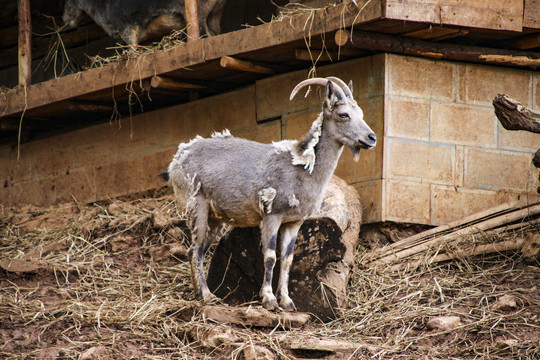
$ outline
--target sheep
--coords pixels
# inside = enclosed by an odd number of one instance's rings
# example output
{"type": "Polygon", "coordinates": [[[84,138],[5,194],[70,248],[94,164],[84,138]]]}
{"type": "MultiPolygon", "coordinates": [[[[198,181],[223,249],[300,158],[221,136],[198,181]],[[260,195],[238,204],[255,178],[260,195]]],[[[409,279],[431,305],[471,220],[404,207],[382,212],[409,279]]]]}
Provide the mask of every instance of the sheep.
{"type": "Polygon", "coordinates": [[[348,85],[336,77],[306,79],[295,86],[290,96],[290,101],[304,86],[319,85],[325,87],[325,96],[321,112],[302,140],[286,140],[265,144],[234,137],[228,130],[213,134],[210,138],[197,137],[189,142],[180,144],[167,171],[159,175],[171,184],[178,199],[185,198],[187,223],[192,235],[192,244],[189,250],[193,285],[198,296],[205,302],[213,302],[219,300],[209,290],[203,270],[203,258],[224,223],[239,227],[259,226],[264,260],[264,277],[260,295],[263,307],[270,310],[281,309],[288,311],[296,310],[293,300],[289,297],[288,280],[297,234],[304,220],[319,211],[327,185],[336,167],[344,146],[350,148],[357,162],[360,149],[372,149],[376,144],[376,135],[363,119],[363,112],[354,99],[352,93],[352,81],[348,85]],[[281,263],[277,294],[277,299],[272,290],[272,279],[276,256],[276,245],[279,231],[281,238],[281,263]]]}

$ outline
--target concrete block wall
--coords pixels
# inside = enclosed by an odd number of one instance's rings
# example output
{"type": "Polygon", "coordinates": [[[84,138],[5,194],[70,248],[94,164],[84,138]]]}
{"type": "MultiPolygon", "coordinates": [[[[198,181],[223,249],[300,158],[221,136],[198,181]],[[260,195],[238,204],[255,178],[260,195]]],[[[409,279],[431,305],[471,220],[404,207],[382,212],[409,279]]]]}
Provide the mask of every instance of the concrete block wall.
{"type": "MultiPolygon", "coordinates": [[[[540,136],[532,133],[507,131],[501,128],[493,112],[491,102],[497,93],[503,92],[535,109],[540,109],[540,75],[532,71],[380,54],[369,57],[318,67],[316,76],[338,76],[346,81],[353,80],[354,94],[365,115],[365,120],[377,134],[379,142],[375,149],[361,152],[359,161],[355,163],[348,148],[344,151],[335,173],[354,186],[362,197],[365,222],[394,221],[433,224],[441,224],[493,205],[526,196],[533,200],[538,186],[538,170],[531,165],[532,154],[540,147],[540,136]]],[[[0,204],[6,206],[32,204],[44,206],[74,200],[84,203],[152,189],[164,185],[155,175],[167,167],[180,142],[185,142],[197,135],[208,136],[227,127],[236,136],[264,142],[298,138],[307,132],[320,111],[323,92],[314,88],[306,98],[304,90],[289,102],[288,97],[294,85],[308,77],[308,71],[297,71],[260,80],[248,87],[216,96],[123,119],[120,123],[103,124],[22,144],[18,160],[16,146],[0,143],[0,204]]]]}
{"type": "Polygon", "coordinates": [[[518,199],[524,196],[537,200],[538,170],[533,167],[531,160],[534,153],[540,146],[540,135],[531,133],[508,131],[501,127],[493,111],[492,101],[498,93],[505,93],[529,107],[538,109],[540,105],[539,74],[532,71],[521,70],[483,65],[431,60],[393,55],[387,55],[386,65],[384,122],[385,130],[383,169],[384,186],[382,219],[435,225],[446,223],[497,204],[518,199]]]}

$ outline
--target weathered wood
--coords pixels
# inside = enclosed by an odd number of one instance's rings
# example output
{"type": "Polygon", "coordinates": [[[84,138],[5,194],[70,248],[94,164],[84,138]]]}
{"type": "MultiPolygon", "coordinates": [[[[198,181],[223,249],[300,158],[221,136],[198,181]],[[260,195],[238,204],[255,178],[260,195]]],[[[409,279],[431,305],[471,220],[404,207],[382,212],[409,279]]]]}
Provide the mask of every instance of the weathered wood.
{"type": "Polygon", "coordinates": [[[465,1],[445,0],[430,1],[420,0],[386,0],[383,4],[386,18],[398,20],[426,22],[437,24],[467,26],[500,30],[504,30],[521,31],[523,20],[523,0],[492,0],[488,1],[480,0],[465,1]]]}
{"type": "Polygon", "coordinates": [[[268,67],[255,64],[252,62],[235,58],[228,56],[223,56],[220,60],[221,67],[236,70],[248,72],[258,73],[265,74],[274,74],[275,72],[274,70],[268,67]]]}
{"type": "Polygon", "coordinates": [[[534,234],[532,233],[527,235],[524,240],[523,245],[521,250],[525,260],[534,263],[540,260],[540,233],[536,233],[534,234]]]}
{"type": "Polygon", "coordinates": [[[540,29],[540,0],[524,0],[523,26],[525,28],[531,28],[540,29]]]}
{"type": "Polygon", "coordinates": [[[341,57],[357,56],[359,53],[359,51],[355,49],[340,48],[339,51],[332,51],[320,49],[313,49],[309,50],[303,49],[295,49],[295,56],[296,60],[305,61],[313,61],[332,62],[340,60],[341,57]]]}
{"type": "MultiPolygon", "coordinates": [[[[312,313],[323,320],[334,319],[347,304],[346,288],[350,272],[354,264],[354,251],[358,238],[361,220],[361,207],[356,191],[342,180],[334,177],[328,187],[320,213],[314,218],[306,221],[299,232],[294,253],[295,258],[290,273],[290,295],[299,310],[312,313]]],[[[214,253],[208,274],[207,282],[214,294],[233,305],[259,300],[258,294],[261,286],[264,272],[262,254],[260,248],[260,228],[235,228],[221,239],[214,253]]],[[[274,273],[274,289],[277,284],[279,273],[279,258],[274,273]]]]}
{"type": "Polygon", "coordinates": [[[307,324],[311,317],[309,314],[300,312],[272,312],[260,307],[233,307],[218,305],[207,305],[202,308],[200,312],[200,317],[218,322],[219,323],[235,324],[248,327],[261,327],[274,328],[280,326],[286,329],[299,328],[307,324]]]}
{"type": "Polygon", "coordinates": [[[134,80],[133,75],[137,74],[138,78],[150,78],[155,75],[161,75],[176,70],[218,59],[225,55],[234,56],[302,39],[306,36],[314,37],[343,26],[348,27],[382,18],[381,8],[378,1],[363,0],[357,2],[361,7],[366,4],[361,13],[357,13],[357,8],[349,3],[299,16],[283,21],[274,21],[251,28],[202,39],[167,51],[162,51],[138,57],[135,63],[131,60],[88,70],[28,87],[26,93],[21,89],[14,89],[3,94],[4,101],[0,102],[0,117],[18,114],[25,108],[29,110],[60,101],[126,84],[134,80]],[[309,21],[310,26],[307,30],[304,25],[309,21]]]}
{"type": "Polygon", "coordinates": [[[347,352],[356,351],[360,349],[367,349],[371,351],[380,351],[381,348],[368,344],[350,341],[340,339],[305,337],[301,337],[297,338],[293,337],[289,337],[281,343],[286,348],[293,350],[309,350],[313,351],[336,352],[340,351],[347,352]]]}
{"type": "Polygon", "coordinates": [[[176,80],[165,77],[159,76],[153,76],[150,83],[152,88],[155,88],[171,90],[186,90],[203,89],[204,86],[196,84],[185,82],[176,81],[176,80]]]}
{"type": "MultiPolygon", "coordinates": [[[[442,233],[442,235],[430,238],[423,238],[422,241],[416,242],[412,245],[399,250],[391,250],[381,254],[377,254],[374,259],[369,262],[367,266],[374,266],[384,264],[392,263],[423,252],[443,244],[450,244],[462,240],[464,237],[509,223],[521,220],[529,216],[534,216],[540,213],[540,202],[517,210],[498,216],[468,226],[449,233],[442,233]]],[[[404,239],[403,241],[410,244],[409,239],[404,239]]]]}
{"type": "Polygon", "coordinates": [[[352,46],[359,49],[365,49],[373,51],[381,51],[412,56],[417,56],[435,59],[441,59],[503,65],[508,65],[520,67],[540,67],[540,54],[535,52],[529,52],[513,50],[508,50],[443,43],[438,43],[393,35],[380,34],[358,31],[350,32],[346,30],[338,30],[335,35],[335,41],[338,46],[352,46]]]}
{"type": "Polygon", "coordinates": [[[427,40],[437,41],[463,36],[469,33],[469,30],[464,30],[452,28],[438,27],[434,27],[430,26],[426,28],[404,34],[404,36],[417,38],[427,40]]]}
{"type": "Polygon", "coordinates": [[[185,0],[185,8],[187,27],[187,31],[188,41],[198,40],[200,37],[200,30],[199,25],[197,0],[185,0]]]}
{"type": "Polygon", "coordinates": [[[84,101],[77,101],[71,100],[66,103],[66,109],[72,111],[96,112],[111,113],[113,110],[113,106],[102,104],[84,101]]]}
{"type": "Polygon", "coordinates": [[[526,36],[515,41],[510,45],[510,47],[515,49],[522,50],[532,49],[538,47],[540,47],[540,34],[534,34],[532,35],[526,36]]]}
{"type": "Polygon", "coordinates": [[[540,112],[532,110],[524,106],[519,102],[511,98],[505,94],[498,94],[493,101],[493,105],[495,109],[495,113],[501,124],[506,130],[523,130],[535,133],[540,133],[540,112]]]}
{"type": "Polygon", "coordinates": [[[30,0],[18,0],[19,31],[18,43],[19,81],[19,86],[27,86],[31,84],[31,75],[32,69],[31,65],[32,61],[32,36],[31,17],[30,0]]]}

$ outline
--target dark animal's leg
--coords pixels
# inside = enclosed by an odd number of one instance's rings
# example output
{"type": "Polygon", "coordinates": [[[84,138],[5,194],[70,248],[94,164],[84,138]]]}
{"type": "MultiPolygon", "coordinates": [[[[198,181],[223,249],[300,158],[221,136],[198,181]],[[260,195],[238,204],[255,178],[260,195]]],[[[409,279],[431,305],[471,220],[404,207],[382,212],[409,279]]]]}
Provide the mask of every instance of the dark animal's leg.
{"type": "Polygon", "coordinates": [[[192,279],[194,288],[198,296],[208,303],[217,299],[209,290],[204,273],[204,268],[203,264],[206,251],[213,241],[214,237],[208,236],[209,231],[208,212],[208,205],[203,195],[197,195],[186,205],[187,215],[189,220],[189,225],[192,235],[192,243],[190,251],[192,279]]]}
{"type": "Polygon", "coordinates": [[[289,296],[288,288],[289,274],[293,259],[294,251],[294,247],[296,242],[298,231],[303,222],[299,222],[295,223],[291,223],[282,225],[281,232],[281,244],[280,275],[277,294],[279,299],[279,303],[284,310],[291,311],[297,310],[294,303],[289,296]]]}
{"type": "Polygon", "coordinates": [[[267,215],[263,219],[261,226],[261,239],[264,258],[264,266],[265,270],[263,283],[260,291],[260,295],[262,299],[262,304],[266,309],[271,310],[276,309],[278,306],[277,300],[272,291],[272,281],[273,271],[276,260],[276,247],[278,231],[281,224],[281,217],[271,215],[267,215]]]}

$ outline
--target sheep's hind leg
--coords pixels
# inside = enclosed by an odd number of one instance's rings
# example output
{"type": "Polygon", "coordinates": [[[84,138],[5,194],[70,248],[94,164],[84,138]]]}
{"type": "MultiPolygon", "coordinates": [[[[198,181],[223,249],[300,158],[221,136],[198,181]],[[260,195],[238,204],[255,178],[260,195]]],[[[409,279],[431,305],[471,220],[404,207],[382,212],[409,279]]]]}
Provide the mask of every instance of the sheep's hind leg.
{"type": "Polygon", "coordinates": [[[303,222],[298,222],[296,223],[291,223],[282,225],[281,230],[281,247],[280,270],[280,275],[277,294],[278,295],[279,303],[284,310],[291,311],[297,310],[295,304],[289,296],[288,288],[289,278],[289,274],[292,263],[293,262],[294,248],[296,241],[298,232],[303,222]]]}
{"type": "Polygon", "coordinates": [[[264,278],[260,293],[263,307],[269,310],[273,310],[278,308],[278,302],[272,290],[272,283],[273,271],[276,260],[276,247],[278,231],[281,224],[281,218],[276,216],[268,215],[263,218],[261,225],[261,238],[264,261],[264,278]]]}
{"type": "Polygon", "coordinates": [[[209,224],[209,218],[208,205],[203,195],[197,195],[190,203],[187,211],[190,218],[190,228],[192,235],[192,244],[190,250],[192,281],[197,296],[206,302],[215,302],[219,300],[215,295],[211,293],[208,287],[204,272],[204,257],[207,250],[215,239],[211,234],[214,231],[210,231],[212,223],[209,224]]]}

